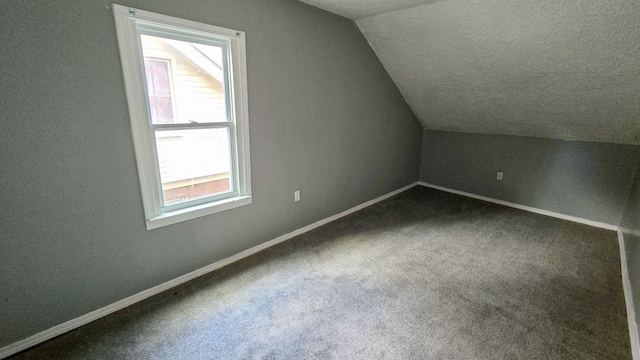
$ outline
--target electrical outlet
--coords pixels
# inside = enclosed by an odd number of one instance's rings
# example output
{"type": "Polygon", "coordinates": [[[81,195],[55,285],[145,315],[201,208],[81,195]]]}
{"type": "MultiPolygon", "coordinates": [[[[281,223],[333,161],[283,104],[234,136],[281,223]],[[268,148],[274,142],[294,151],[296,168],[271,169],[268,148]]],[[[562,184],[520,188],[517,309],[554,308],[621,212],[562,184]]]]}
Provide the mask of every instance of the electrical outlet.
{"type": "Polygon", "coordinates": [[[300,190],[296,190],[295,192],[294,190],[294,201],[296,202],[300,201],[300,190]]]}
{"type": "Polygon", "coordinates": [[[502,180],[503,178],[503,172],[497,172],[497,176],[496,179],[498,180],[502,180]]]}

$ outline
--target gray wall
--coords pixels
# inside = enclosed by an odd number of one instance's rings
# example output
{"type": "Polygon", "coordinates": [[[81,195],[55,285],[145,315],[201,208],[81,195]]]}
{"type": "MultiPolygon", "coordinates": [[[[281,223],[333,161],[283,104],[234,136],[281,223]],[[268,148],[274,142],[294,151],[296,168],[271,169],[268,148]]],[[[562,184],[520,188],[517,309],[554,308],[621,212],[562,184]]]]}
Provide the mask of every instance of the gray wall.
{"type": "Polygon", "coordinates": [[[629,275],[629,279],[631,286],[631,291],[635,312],[636,320],[636,324],[640,324],[640,167],[638,168],[630,197],[626,208],[621,226],[624,238],[624,242],[629,275]]]}
{"type": "Polygon", "coordinates": [[[439,131],[424,131],[420,180],[437,185],[568,215],[615,225],[619,225],[629,195],[640,152],[640,146],[589,142],[555,140],[523,137],[459,133],[439,131]],[[498,182],[495,175],[499,171],[504,172],[504,179],[498,182]]]}
{"type": "Polygon", "coordinates": [[[422,128],[353,22],[292,0],[257,0],[121,1],[125,5],[244,31],[247,37],[253,204],[248,206],[147,232],[145,225],[110,0],[38,1],[2,0],[0,6],[0,162],[3,171],[0,180],[0,341],[1,347],[134,294],[416,181],[418,177],[422,128]],[[300,188],[303,201],[293,203],[293,191],[300,188]]]}

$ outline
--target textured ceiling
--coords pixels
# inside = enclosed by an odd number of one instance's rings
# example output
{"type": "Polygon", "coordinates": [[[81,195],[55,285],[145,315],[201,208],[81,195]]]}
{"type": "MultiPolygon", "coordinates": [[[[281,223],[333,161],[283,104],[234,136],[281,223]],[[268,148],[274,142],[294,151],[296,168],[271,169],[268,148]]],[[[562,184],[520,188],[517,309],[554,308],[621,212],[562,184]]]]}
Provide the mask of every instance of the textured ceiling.
{"type": "Polygon", "coordinates": [[[318,7],[354,19],[420,121],[428,129],[635,144],[640,144],[640,2],[636,0],[451,0],[433,1],[399,0],[395,1],[365,0],[301,0],[318,7]]]}
{"type": "Polygon", "coordinates": [[[406,9],[442,0],[353,0],[299,0],[303,2],[342,16],[355,20],[364,18],[400,9],[406,9]]]}

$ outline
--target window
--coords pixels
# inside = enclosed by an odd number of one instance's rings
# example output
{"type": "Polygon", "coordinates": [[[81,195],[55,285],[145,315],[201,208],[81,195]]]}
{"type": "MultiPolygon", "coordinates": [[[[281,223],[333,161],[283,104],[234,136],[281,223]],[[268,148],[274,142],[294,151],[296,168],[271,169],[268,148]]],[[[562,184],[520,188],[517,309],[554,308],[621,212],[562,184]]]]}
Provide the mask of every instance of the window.
{"type": "Polygon", "coordinates": [[[148,230],[233,208],[251,203],[248,120],[244,33],[237,31],[171,17],[113,4],[113,8],[120,50],[145,213],[148,230]]]}

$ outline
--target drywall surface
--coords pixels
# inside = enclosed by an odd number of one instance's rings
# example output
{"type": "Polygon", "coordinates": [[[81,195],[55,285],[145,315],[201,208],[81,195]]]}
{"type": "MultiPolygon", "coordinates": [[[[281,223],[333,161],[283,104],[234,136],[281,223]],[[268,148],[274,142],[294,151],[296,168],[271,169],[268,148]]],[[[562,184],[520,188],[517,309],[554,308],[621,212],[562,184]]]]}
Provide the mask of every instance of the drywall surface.
{"type": "Polygon", "coordinates": [[[621,226],[621,230],[623,233],[624,244],[626,252],[626,257],[628,269],[629,280],[631,287],[631,292],[635,313],[635,320],[636,324],[640,324],[640,162],[636,175],[631,194],[628,201],[621,226]]]}
{"type": "Polygon", "coordinates": [[[300,0],[300,1],[354,20],[360,19],[396,10],[410,8],[442,0],[300,0]]]}
{"type": "Polygon", "coordinates": [[[421,181],[510,202],[595,221],[616,225],[620,224],[631,188],[640,152],[640,146],[508,136],[472,134],[438,131],[424,131],[422,161],[420,177],[421,181]],[[497,172],[504,172],[503,181],[496,180],[497,172]]]}
{"type": "MultiPolygon", "coordinates": [[[[624,214],[622,221],[621,227],[623,231],[630,234],[635,232],[635,236],[640,237],[640,164],[638,164],[638,168],[629,199],[624,214]]],[[[637,273],[640,275],[640,272],[637,273]]]]}
{"type": "MultiPolygon", "coordinates": [[[[632,189],[630,196],[628,200],[623,219],[621,226],[624,232],[630,233],[634,233],[640,237],[640,163],[639,163],[632,189]]],[[[640,275],[640,272],[637,273],[640,275]]]]}
{"type": "MultiPolygon", "coordinates": [[[[358,25],[415,113],[426,129],[632,144],[640,143],[640,2],[628,0],[617,1],[583,0],[576,1],[514,0],[507,2],[499,0],[446,0],[402,10],[394,11],[358,20],[358,25]]],[[[362,1],[345,1],[344,8],[362,1]]]]}
{"type": "Polygon", "coordinates": [[[293,0],[257,0],[121,1],[124,5],[247,32],[247,51],[253,204],[251,205],[146,232],[121,67],[110,0],[41,2],[5,0],[0,2],[0,162],[2,170],[0,188],[0,347],[4,346],[327,217],[411,183],[418,179],[422,128],[363,36],[351,21],[293,0]],[[302,201],[293,203],[293,190],[301,190],[302,201]]]}

